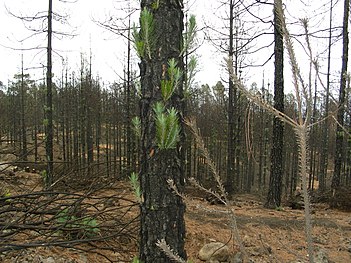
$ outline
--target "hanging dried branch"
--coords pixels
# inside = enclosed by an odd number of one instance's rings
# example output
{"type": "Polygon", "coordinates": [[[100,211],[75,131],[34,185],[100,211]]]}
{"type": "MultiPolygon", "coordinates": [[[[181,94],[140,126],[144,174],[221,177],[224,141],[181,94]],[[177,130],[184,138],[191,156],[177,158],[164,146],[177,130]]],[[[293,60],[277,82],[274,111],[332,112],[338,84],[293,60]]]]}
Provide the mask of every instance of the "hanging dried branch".
{"type": "MultiPolygon", "coordinates": [[[[305,226],[306,238],[310,263],[313,263],[314,254],[312,235],[312,226],[310,208],[310,200],[308,192],[307,178],[308,144],[308,132],[311,113],[312,97],[305,84],[298,65],[290,34],[286,26],[284,12],[278,4],[278,8],[274,9],[281,21],[283,36],[284,34],[285,45],[288,51],[289,59],[291,67],[296,99],[298,106],[298,119],[294,120],[285,114],[277,110],[266,102],[261,98],[249,92],[244,86],[236,75],[233,69],[233,58],[229,57],[227,60],[228,71],[233,81],[241,91],[242,93],[259,106],[265,109],[284,122],[291,125],[295,132],[297,141],[299,148],[299,167],[302,184],[305,212],[305,226]],[[305,103],[306,107],[302,107],[305,103]]],[[[302,21],[305,28],[305,36],[308,48],[310,51],[310,60],[312,57],[312,53],[310,45],[306,21],[302,21]]]]}

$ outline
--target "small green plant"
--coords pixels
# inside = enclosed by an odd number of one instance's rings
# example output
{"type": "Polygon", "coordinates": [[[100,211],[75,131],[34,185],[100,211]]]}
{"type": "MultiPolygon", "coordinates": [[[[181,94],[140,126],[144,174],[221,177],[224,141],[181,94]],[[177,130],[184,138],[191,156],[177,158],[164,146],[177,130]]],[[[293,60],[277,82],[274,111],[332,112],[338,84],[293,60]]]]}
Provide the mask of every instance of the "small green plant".
{"type": "Polygon", "coordinates": [[[47,171],[46,170],[42,170],[40,173],[41,177],[43,181],[44,185],[46,185],[48,179],[47,176],[47,171]]]}
{"type": "Polygon", "coordinates": [[[146,55],[150,60],[151,58],[151,53],[153,49],[154,43],[153,38],[154,40],[154,19],[152,13],[145,8],[141,11],[140,20],[140,33],[138,30],[136,25],[133,26],[133,31],[132,35],[134,39],[134,43],[135,47],[137,53],[140,58],[144,58],[146,55]]]}
{"type": "Polygon", "coordinates": [[[195,56],[191,56],[187,67],[187,78],[186,80],[184,92],[185,92],[185,96],[188,97],[190,96],[189,91],[194,81],[196,73],[197,75],[198,69],[197,71],[198,62],[195,56]]]}
{"type": "Polygon", "coordinates": [[[152,4],[152,6],[151,4],[152,9],[157,10],[159,8],[160,2],[159,0],[155,0],[152,4]]]}
{"type": "Polygon", "coordinates": [[[100,231],[98,227],[98,223],[96,219],[89,216],[82,217],[78,217],[74,215],[72,215],[70,210],[67,208],[59,212],[56,220],[59,225],[64,227],[68,232],[67,236],[71,239],[75,238],[88,237],[92,237],[97,235],[99,231],[100,231]]]}
{"type": "Polygon", "coordinates": [[[13,200],[10,198],[8,198],[12,196],[12,195],[9,189],[5,188],[4,188],[0,190],[0,196],[1,198],[5,198],[5,202],[10,202],[13,200]]]}
{"type": "Polygon", "coordinates": [[[156,117],[155,116],[156,128],[156,136],[157,144],[160,149],[172,149],[176,148],[176,146],[180,139],[180,128],[177,109],[173,108],[170,109],[165,112],[165,105],[161,102],[157,102],[154,106],[154,110],[156,117]]]}
{"type": "Polygon", "coordinates": [[[9,198],[7,197],[11,197],[11,193],[9,189],[5,189],[3,196],[4,197],[9,198]]]}
{"type": "Polygon", "coordinates": [[[46,126],[44,127],[48,126],[48,119],[43,119],[43,126],[46,126]]]}
{"type": "Polygon", "coordinates": [[[139,181],[138,176],[138,174],[134,172],[133,172],[130,177],[129,179],[135,195],[138,201],[141,202],[141,197],[142,195],[139,181]]]}
{"type": "Polygon", "coordinates": [[[132,119],[132,124],[133,130],[136,136],[139,138],[141,137],[141,121],[139,117],[135,117],[133,118],[132,119]]]}
{"type": "Polygon", "coordinates": [[[278,206],[274,209],[277,211],[284,211],[284,208],[282,206],[278,206]]]}
{"type": "Polygon", "coordinates": [[[142,263],[139,259],[138,257],[134,257],[132,261],[132,263],[142,263]]]}

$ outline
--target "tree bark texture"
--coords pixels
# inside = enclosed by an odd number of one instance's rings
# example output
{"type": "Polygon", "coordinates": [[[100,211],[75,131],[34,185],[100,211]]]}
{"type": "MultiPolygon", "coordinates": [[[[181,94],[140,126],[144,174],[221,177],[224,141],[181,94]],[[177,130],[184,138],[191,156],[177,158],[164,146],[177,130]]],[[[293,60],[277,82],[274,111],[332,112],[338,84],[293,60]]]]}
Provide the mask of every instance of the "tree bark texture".
{"type": "MultiPolygon", "coordinates": [[[[160,150],[157,146],[156,138],[155,115],[153,109],[155,102],[161,100],[160,81],[167,74],[168,60],[174,58],[178,63],[178,67],[183,68],[180,52],[182,46],[183,14],[181,2],[172,0],[160,0],[158,7],[154,8],[153,1],[143,0],[141,4],[141,9],[147,8],[154,16],[154,34],[153,39],[155,43],[151,53],[151,59],[147,56],[142,57],[140,65],[141,83],[140,117],[142,126],[141,135],[140,182],[142,190],[140,244],[140,260],[145,263],[166,263],[171,261],[156,245],[156,241],[165,239],[168,245],[182,258],[186,259],[186,253],[184,249],[185,227],[184,218],[185,206],[181,198],[173,193],[166,180],[171,179],[181,192],[184,185],[184,168],[180,144],[174,149],[160,150]]],[[[168,106],[174,106],[180,113],[182,96],[181,88],[174,93],[168,106]]]]}
{"type": "Polygon", "coordinates": [[[349,38],[348,33],[349,13],[350,9],[350,0],[344,0],[344,9],[343,32],[343,47],[342,60],[341,77],[339,95],[339,107],[337,115],[337,119],[338,123],[336,130],[336,140],[335,151],[334,168],[334,172],[332,180],[332,189],[336,189],[340,186],[341,180],[341,171],[343,163],[345,158],[344,147],[344,135],[343,126],[344,124],[345,106],[347,75],[348,51],[349,38]]]}
{"type": "Polygon", "coordinates": [[[48,27],[47,36],[48,40],[47,51],[47,76],[46,74],[47,82],[47,90],[46,113],[46,118],[47,122],[46,131],[46,150],[47,166],[47,170],[46,187],[50,187],[53,182],[53,114],[52,91],[52,12],[52,0],[49,0],[48,19],[48,27]]]}
{"type": "MultiPolygon", "coordinates": [[[[234,104],[234,96],[235,90],[234,83],[229,75],[229,85],[228,108],[228,139],[227,152],[228,156],[227,161],[227,173],[226,190],[230,195],[234,193],[234,189],[235,165],[235,127],[234,104]]],[[[230,0],[229,7],[230,11],[229,16],[229,24],[230,22],[229,31],[229,57],[233,57],[234,53],[234,5],[233,0],[230,0]]],[[[237,75],[237,63],[235,63],[235,72],[237,75]]],[[[237,61],[238,54],[235,54],[235,61],[237,61]]]]}
{"type": "MultiPolygon", "coordinates": [[[[271,152],[271,167],[269,187],[267,202],[265,206],[271,208],[279,207],[281,203],[283,170],[283,144],[284,126],[281,120],[274,118],[273,125],[273,142],[271,152]]],[[[282,27],[281,21],[279,16],[277,13],[278,8],[282,6],[282,0],[274,0],[274,37],[275,41],[274,48],[274,52],[275,60],[274,64],[275,68],[274,83],[274,106],[278,111],[284,112],[284,86],[283,65],[284,49],[282,27]]]]}
{"type": "Polygon", "coordinates": [[[325,104],[324,119],[323,123],[324,125],[322,131],[322,146],[320,163],[319,172],[319,190],[323,192],[326,190],[326,182],[328,163],[329,153],[328,155],[329,141],[329,124],[328,120],[329,110],[329,97],[330,83],[331,59],[332,37],[333,15],[333,4],[334,6],[333,0],[330,1],[329,26],[328,49],[327,76],[327,80],[325,100],[325,104]]]}

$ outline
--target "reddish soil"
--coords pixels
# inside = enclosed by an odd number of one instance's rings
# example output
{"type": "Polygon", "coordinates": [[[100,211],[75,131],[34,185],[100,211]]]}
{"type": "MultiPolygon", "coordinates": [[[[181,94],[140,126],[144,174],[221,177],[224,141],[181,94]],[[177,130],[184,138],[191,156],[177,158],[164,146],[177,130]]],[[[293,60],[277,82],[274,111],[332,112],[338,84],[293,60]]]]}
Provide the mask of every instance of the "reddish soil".
{"type": "MultiPolygon", "coordinates": [[[[287,206],[279,210],[271,210],[263,208],[262,200],[254,195],[246,194],[235,196],[233,208],[235,212],[238,229],[246,251],[253,262],[308,262],[307,252],[304,229],[304,210],[293,210],[287,206]]],[[[199,197],[192,196],[190,191],[190,199],[187,203],[187,210],[185,218],[187,227],[186,246],[188,257],[192,262],[200,262],[197,256],[198,252],[203,245],[212,241],[219,241],[227,244],[234,255],[239,249],[238,242],[234,239],[228,215],[222,212],[228,209],[222,205],[211,205],[205,200],[199,197]]],[[[342,263],[351,262],[351,213],[329,209],[327,204],[312,204],[313,212],[312,216],[313,224],[313,240],[316,251],[324,251],[330,262],[342,263]]],[[[34,248],[24,251],[8,252],[0,257],[0,262],[41,262],[45,263],[56,262],[74,262],[78,263],[89,262],[110,262],[96,253],[85,252],[69,249],[51,247],[49,248],[34,248]]],[[[13,182],[21,181],[22,191],[26,189],[32,191],[41,189],[42,180],[40,175],[19,171],[12,178],[13,182]]],[[[116,182],[121,190],[124,197],[134,198],[128,183],[116,182]]],[[[117,253],[100,251],[116,262],[128,262],[120,261],[117,253]]],[[[6,188],[14,194],[19,189],[9,181],[3,180],[6,184],[6,188]]],[[[134,207],[130,212],[132,217],[138,214],[138,208],[134,207]]],[[[111,190],[101,191],[101,195],[109,195],[111,190]]],[[[121,205],[121,201],[110,205],[121,205]]],[[[137,252],[137,246],[130,249],[137,252]]],[[[135,237],[139,233],[134,233],[135,237]]]]}
{"type": "MultiPolygon", "coordinates": [[[[302,210],[293,210],[285,206],[281,211],[265,209],[257,197],[247,194],[237,196],[234,201],[236,219],[241,238],[247,253],[254,262],[308,262],[304,230],[304,214],[302,210]]],[[[230,226],[230,219],[227,214],[223,213],[227,208],[222,205],[212,205],[200,198],[195,197],[188,202],[185,220],[187,228],[186,247],[189,259],[193,262],[201,262],[197,257],[198,252],[203,245],[212,241],[218,241],[228,244],[234,255],[239,249],[238,244],[233,237],[233,232],[230,226]]],[[[322,249],[326,254],[331,262],[351,262],[351,255],[349,251],[351,243],[351,213],[328,209],[328,205],[318,204],[313,204],[313,238],[316,251],[322,249]]],[[[0,261],[5,262],[26,262],[50,262],[41,259],[50,258],[61,259],[65,262],[110,262],[95,253],[82,252],[70,249],[54,248],[38,248],[20,252],[12,252],[1,258],[0,261]]],[[[26,182],[30,189],[36,186],[39,178],[35,180],[33,174],[27,174],[32,178],[31,183],[26,182]]],[[[118,256],[111,252],[103,252],[116,262],[123,262],[118,260],[118,256]]],[[[129,189],[124,195],[133,198],[130,189],[126,184],[125,189],[129,189]]],[[[20,179],[30,178],[23,172],[19,172],[20,179]]],[[[137,214],[139,209],[135,208],[131,213],[137,214]]]]}

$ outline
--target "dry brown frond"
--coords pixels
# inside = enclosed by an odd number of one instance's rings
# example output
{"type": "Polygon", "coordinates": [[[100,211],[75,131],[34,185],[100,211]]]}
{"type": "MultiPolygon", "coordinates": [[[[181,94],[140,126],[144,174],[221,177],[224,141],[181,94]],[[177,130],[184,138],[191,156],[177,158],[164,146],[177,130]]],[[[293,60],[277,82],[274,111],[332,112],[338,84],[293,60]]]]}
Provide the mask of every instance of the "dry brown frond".
{"type": "Polygon", "coordinates": [[[211,158],[207,149],[205,146],[196,124],[196,120],[189,118],[183,121],[189,128],[191,132],[194,136],[197,144],[199,146],[199,150],[202,155],[206,160],[206,162],[210,169],[213,176],[214,177],[220,192],[220,194],[204,187],[193,178],[190,180],[193,185],[198,188],[214,196],[225,205],[228,209],[228,213],[229,215],[232,233],[243,255],[245,262],[247,262],[249,258],[248,254],[244,246],[238,229],[235,212],[233,206],[231,206],[227,196],[228,195],[226,192],[215,165],[211,158]]]}
{"type": "Polygon", "coordinates": [[[163,238],[162,240],[158,240],[157,244],[156,242],[156,246],[157,246],[167,255],[169,259],[175,262],[182,263],[186,263],[186,261],[179,256],[166,242],[163,238]]]}

